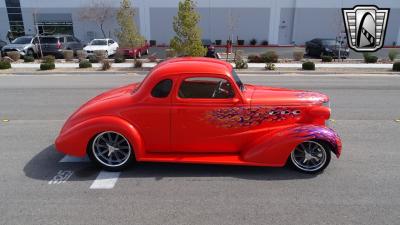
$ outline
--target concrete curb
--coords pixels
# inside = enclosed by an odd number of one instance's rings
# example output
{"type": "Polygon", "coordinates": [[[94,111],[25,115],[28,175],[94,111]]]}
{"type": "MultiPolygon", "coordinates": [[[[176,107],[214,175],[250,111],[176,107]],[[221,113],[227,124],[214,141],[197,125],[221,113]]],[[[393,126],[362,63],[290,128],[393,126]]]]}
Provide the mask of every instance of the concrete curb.
{"type": "MultiPolygon", "coordinates": [[[[384,64],[383,63],[379,64],[353,63],[316,63],[315,66],[317,68],[341,68],[341,69],[345,68],[366,69],[391,69],[393,65],[388,63],[384,64]]],[[[12,69],[40,69],[40,63],[18,63],[16,64],[12,64],[12,69]]],[[[302,68],[302,63],[275,63],[276,68],[302,68]]],[[[55,63],[56,68],[79,68],[79,63],[55,63]]],[[[132,63],[113,63],[112,66],[114,68],[130,68],[134,67],[132,63]]],[[[254,68],[255,69],[265,68],[265,63],[248,63],[248,68],[250,69],[254,68]]],[[[152,68],[158,64],[154,63],[143,63],[143,68],[152,68]]],[[[101,63],[93,63],[92,66],[94,68],[101,68],[101,63]]],[[[233,67],[235,65],[232,63],[233,67]]]]}

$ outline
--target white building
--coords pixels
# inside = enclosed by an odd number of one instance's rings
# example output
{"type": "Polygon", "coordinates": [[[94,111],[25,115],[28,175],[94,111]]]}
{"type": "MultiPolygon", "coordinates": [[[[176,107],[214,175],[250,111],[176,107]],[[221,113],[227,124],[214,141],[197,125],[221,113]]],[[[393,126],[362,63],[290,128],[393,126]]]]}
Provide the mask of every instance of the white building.
{"type": "MultiPolygon", "coordinates": [[[[316,37],[327,38],[334,38],[344,29],[341,8],[350,8],[359,4],[371,4],[391,9],[387,29],[385,45],[400,45],[400,1],[394,0],[278,0],[196,0],[201,19],[200,26],[203,32],[203,39],[219,40],[226,41],[231,33],[234,38],[243,39],[247,44],[253,37],[259,41],[268,40],[270,44],[302,44],[306,41],[316,37]]],[[[83,8],[87,7],[94,1],[107,1],[112,8],[118,9],[121,0],[70,0],[66,1],[50,0],[0,0],[0,39],[6,39],[6,34],[9,29],[16,30],[22,30],[27,34],[35,34],[35,20],[39,27],[39,31],[54,32],[71,32],[80,39],[85,41],[102,36],[100,29],[92,22],[83,21],[80,17],[83,8]]],[[[172,27],[173,16],[177,13],[178,0],[131,0],[138,14],[134,18],[141,33],[149,40],[156,40],[158,44],[168,44],[174,33],[172,27]]],[[[116,19],[111,18],[105,25],[106,33],[112,37],[117,26],[116,19]]]]}

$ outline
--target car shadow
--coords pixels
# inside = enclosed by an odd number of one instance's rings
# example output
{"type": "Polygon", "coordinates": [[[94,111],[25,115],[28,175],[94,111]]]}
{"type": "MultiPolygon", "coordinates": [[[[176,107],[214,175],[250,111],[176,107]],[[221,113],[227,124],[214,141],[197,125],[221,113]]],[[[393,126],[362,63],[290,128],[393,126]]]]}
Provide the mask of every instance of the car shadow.
{"type": "MultiPolygon", "coordinates": [[[[153,163],[139,163],[126,170],[121,173],[120,178],[153,178],[156,180],[162,180],[163,178],[186,177],[227,177],[251,180],[285,180],[308,179],[314,178],[319,175],[303,174],[286,167],[281,168],[265,167],[239,166],[218,165],[196,164],[153,163]]],[[[50,145],[37,154],[27,163],[23,169],[26,176],[38,180],[51,180],[60,170],[67,171],[73,171],[74,175],[67,181],[79,181],[94,180],[101,169],[89,162],[78,162],[65,163],[58,162],[65,156],[55,150],[54,145],[50,145]]]]}

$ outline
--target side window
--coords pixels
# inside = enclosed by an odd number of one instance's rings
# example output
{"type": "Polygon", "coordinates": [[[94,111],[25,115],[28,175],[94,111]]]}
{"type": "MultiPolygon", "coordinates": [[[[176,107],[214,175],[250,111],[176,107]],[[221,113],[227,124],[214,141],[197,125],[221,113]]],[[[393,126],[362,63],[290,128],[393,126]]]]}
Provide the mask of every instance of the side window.
{"type": "Polygon", "coordinates": [[[70,36],[67,37],[67,42],[75,42],[74,38],[70,36]]]}
{"type": "Polygon", "coordinates": [[[115,42],[113,40],[109,40],[109,44],[113,44],[115,42]]]}
{"type": "Polygon", "coordinates": [[[182,81],[179,89],[178,96],[181,98],[203,98],[207,99],[210,98],[217,99],[234,98],[234,92],[232,87],[230,83],[226,80],[221,78],[207,77],[191,77],[193,78],[188,78],[182,81]]]}
{"type": "Polygon", "coordinates": [[[152,89],[151,94],[152,96],[158,98],[164,98],[168,96],[172,88],[172,80],[168,79],[166,79],[161,81],[152,89]]]}

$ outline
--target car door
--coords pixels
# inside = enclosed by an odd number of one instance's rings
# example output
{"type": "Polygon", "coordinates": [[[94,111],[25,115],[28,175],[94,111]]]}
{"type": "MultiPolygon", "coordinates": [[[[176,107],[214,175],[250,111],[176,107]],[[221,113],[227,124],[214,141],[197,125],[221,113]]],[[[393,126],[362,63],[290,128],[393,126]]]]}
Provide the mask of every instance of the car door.
{"type": "Polygon", "coordinates": [[[129,107],[122,113],[123,117],[128,119],[138,130],[141,135],[145,148],[146,152],[152,153],[157,152],[169,152],[171,149],[170,124],[171,126],[171,94],[176,78],[172,76],[167,78],[161,78],[152,82],[151,84],[147,84],[151,87],[148,91],[147,88],[140,97],[140,102],[131,107],[129,107]]]}
{"type": "Polygon", "coordinates": [[[109,55],[114,55],[116,52],[117,46],[116,48],[116,44],[113,40],[109,39],[111,40],[108,40],[108,49],[109,55]]]}
{"type": "Polygon", "coordinates": [[[235,120],[241,118],[234,118],[230,115],[241,108],[243,100],[238,92],[239,91],[232,81],[223,76],[213,76],[209,75],[205,76],[188,75],[181,77],[173,97],[171,116],[171,141],[172,151],[176,152],[197,153],[234,153],[239,151],[244,142],[240,138],[240,134],[246,131],[248,128],[239,125],[235,120]]]}

